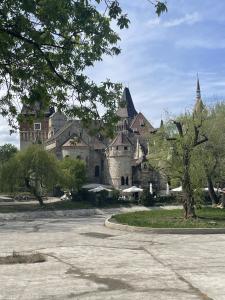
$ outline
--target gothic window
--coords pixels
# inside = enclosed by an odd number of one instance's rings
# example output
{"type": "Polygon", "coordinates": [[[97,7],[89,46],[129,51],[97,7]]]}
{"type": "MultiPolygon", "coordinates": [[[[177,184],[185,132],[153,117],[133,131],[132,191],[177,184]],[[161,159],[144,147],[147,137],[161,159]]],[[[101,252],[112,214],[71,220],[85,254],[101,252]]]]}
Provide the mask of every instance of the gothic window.
{"type": "Polygon", "coordinates": [[[99,177],[100,175],[100,169],[98,165],[96,166],[95,167],[95,177],[99,177]]]}
{"type": "Polygon", "coordinates": [[[129,179],[127,175],[126,180],[126,185],[129,185],[129,179]]]}
{"type": "Polygon", "coordinates": [[[125,185],[125,179],[122,175],[121,180],[121,185],[125,185]]]}

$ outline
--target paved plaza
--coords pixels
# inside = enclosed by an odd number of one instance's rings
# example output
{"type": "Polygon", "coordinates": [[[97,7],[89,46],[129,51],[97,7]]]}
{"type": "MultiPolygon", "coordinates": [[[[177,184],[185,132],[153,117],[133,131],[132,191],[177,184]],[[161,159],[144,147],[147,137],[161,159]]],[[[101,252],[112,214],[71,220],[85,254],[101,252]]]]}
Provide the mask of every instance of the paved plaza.
{"type": "Polygon", "coordinates": [[[36,299],[47,300],[52,299],[56,300],[77,299],[119,299],[124,300],[128,299],[187,300],[197,299],[206,300],[225,300],[225,235],[173,235],[125,232],[111,229],[104,227],[104,221],[114,210],[104,211],[97,214],[84,215],[75,215],[71,217],[56,214],[49,217],[24,218],[0,218],[0,247],[1,255],[7,255],[13,251],[28,252],[36,251],[46,254],[47,262],[34,264],[0,265],[0,300],[29,300],[36,299]]]}

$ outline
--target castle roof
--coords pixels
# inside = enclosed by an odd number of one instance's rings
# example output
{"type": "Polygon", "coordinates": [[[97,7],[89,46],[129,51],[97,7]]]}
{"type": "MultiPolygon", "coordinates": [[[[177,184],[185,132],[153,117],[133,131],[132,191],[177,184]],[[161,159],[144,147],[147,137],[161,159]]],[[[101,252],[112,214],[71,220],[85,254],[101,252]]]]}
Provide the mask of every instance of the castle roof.
{"type": "Polygon", "coordinates": [[[132,143],[128,137],[124,132],[119,132],[115,138],[111,143],[109,146],[113,146],[126,145],[132,145],[132,143]]]}
{"type": "Polygon", "coordinates": [[[120,105],[117,111],[117,115],[122,118],[128,118],[133,119],[137,114],[137,112],[134,106],[133,102],[129,89],[126,87],[123,92],[122,98],[120,104],[120,105]]]}
{"type": "MultiPolygon", "coordinates": [[[[41,107],[41,103],[39,102],[35,102],[34,105],[29,105],[23,104],[21,111],[21,114],[24,115],[28,115],[32,116],[33,115],[37,115],[40,111],[41,113],[42,108],[41,107]]],[[[51,116],[55,111],[54,107],[50,107],[44,111],[43,110],[43,114],[47,117],[51,116]]]]}
{"type": "Polygon", "coordinates": [[[131,123],[130,127],[133,131],[137,131],[140,135],[144,135],[150,132],[155,131],[154,127],[150,124],[150,123],[145,117],[142,113],[139,112],[134,118],[131,123]]]}
{"type": "Polygon", "coordinates": [[[75,138],[71,138],[65,142],[62,146],[63,148],[67,148],[82,147],[90,147],[80,138],[79,138],[73,137],[75,138]]]}

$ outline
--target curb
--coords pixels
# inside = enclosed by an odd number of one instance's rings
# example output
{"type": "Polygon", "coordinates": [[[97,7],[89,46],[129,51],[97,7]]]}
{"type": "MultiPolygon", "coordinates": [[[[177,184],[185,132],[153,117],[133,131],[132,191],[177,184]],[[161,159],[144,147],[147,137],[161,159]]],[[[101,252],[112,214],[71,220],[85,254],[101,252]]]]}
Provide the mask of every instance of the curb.
{"type": "Polygon", "coordinates": [[[109,222],[112,216],[106,219],[104,224],[107,228],[114,229],[122,231],[135,232],[139,232],[157,234],[225,234],[225,228],[155,228],[139,227],[121,224],[113,222],[109,222]]]}

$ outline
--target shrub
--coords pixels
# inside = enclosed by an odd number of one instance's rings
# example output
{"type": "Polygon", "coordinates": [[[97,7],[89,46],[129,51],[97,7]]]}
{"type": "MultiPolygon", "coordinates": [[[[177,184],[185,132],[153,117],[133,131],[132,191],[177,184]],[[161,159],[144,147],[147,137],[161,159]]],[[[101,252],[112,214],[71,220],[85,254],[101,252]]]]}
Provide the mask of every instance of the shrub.
{"type": "Polygon", "coordinates": [[[148,189],[144,189],[144,190],[141,195],[140,198],[140,199],[139,203],[145,206],[154,206],[155,202],[155,199],[153,194],[150,194],[148,189]]]}

